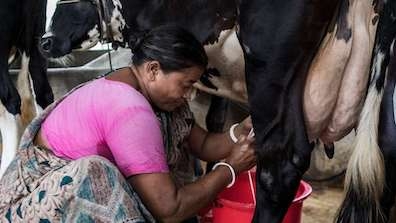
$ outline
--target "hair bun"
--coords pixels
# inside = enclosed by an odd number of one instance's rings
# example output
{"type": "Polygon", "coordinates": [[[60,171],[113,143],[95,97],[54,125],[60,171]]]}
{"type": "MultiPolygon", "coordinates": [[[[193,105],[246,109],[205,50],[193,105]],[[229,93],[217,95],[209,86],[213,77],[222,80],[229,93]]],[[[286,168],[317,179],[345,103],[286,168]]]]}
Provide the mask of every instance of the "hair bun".
{"type": "Polygon", "coordinates": [[[147,35],[148,31],[137,31],[130,35],[129,44],[130,47],[132,51],[133,52],[140,48],[145,39],[147,35]]]}

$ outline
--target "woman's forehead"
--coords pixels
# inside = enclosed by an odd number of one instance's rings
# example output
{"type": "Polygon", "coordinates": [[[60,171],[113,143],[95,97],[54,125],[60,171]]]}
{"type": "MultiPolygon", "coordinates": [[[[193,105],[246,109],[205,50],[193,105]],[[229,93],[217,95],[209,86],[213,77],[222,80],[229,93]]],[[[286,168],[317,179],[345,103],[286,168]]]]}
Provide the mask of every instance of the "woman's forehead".
{"type": "Polygon", "coordinates": [[[171,75],[175,78],[190,81],[197,81],[203,73],[204,71],[204,69],[199,67],[190,67],[176,72],[172,72],[171,75]]]}

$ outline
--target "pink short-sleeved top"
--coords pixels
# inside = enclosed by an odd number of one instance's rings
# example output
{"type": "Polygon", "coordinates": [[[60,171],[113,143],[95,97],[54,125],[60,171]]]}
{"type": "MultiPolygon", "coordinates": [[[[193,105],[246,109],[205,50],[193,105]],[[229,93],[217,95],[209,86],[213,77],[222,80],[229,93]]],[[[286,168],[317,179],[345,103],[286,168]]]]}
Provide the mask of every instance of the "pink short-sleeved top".
{"type": "Polygon", "coordinates": [[[72,159],[76,159],[90,155],[100,155],[112,161],[126,177],[133,175],[145,173],[168,172],[162,134],[159,121],[145,97],[132,87],[124,83],[100,78],[89,83],[72,93],[56,106],[43,123],[41,129],[45,138],[57,156],[72,159]]]}

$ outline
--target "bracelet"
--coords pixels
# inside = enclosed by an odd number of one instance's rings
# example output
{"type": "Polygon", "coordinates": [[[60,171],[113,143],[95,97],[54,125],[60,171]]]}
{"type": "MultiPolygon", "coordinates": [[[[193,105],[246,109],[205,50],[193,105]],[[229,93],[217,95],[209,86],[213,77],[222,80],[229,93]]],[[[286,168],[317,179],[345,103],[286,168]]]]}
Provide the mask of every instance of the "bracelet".
{"type": "Polygon", "coordinates": [[[239,125],[239,123],[236,123],[232,125],[229,130],[229,134],[231,139],[234,143],[237,143],[238,140],[234,133],[234,129],[237,128],[235,127],[239,125]]]}
{"type": "Polygon", "coordinates": [[[223,162],[219,162],[215,164],[212,169],[213,170],[217,167],[222,165],[228,167],[230,171],[232,176],[232,180],[230,184],[227,185],[227,188],[229,188],[233,186],[235,182],[236,178],[235,172],[233,168],[230,164],[223,162]]]}

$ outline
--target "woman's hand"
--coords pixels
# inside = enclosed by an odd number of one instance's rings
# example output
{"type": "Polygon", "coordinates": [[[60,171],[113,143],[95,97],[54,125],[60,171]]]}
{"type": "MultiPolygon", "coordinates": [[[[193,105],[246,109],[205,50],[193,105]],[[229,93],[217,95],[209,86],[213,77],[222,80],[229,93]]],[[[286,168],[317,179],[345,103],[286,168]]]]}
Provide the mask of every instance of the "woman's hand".
{"type": "Polygon", "coordinates": [[[240,136],[237,143],[233,145],[230,155],[224,160],[233,167],[237,175],[241,172],[251,169],[256,163],[256,159],[254,147],[254,138],[246,137],[245,135],[241,135],[243,136],[240,136]]]}

